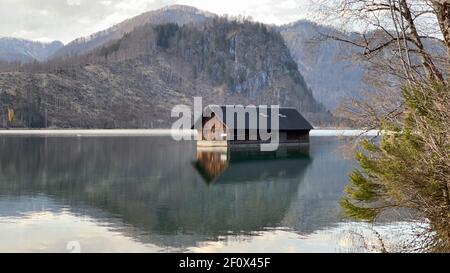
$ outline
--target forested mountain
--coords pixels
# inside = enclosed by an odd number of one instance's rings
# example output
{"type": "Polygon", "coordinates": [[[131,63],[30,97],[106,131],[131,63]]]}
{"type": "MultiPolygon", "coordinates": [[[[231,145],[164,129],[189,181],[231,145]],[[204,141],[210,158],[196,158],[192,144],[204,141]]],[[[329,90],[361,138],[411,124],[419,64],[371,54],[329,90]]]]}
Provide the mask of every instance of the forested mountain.
{"type": "Polygon", "coordinates": [[[151,24],[155,25],[169,23],[175,23],[181,25],[188,23],[203,22],[214,17],[218,17],[214,14],[202,11],[193,7],[180,5],[175,5],[156,10],[147,12],[127,20],[101,32],[95,33],[87,37],[79,38],[73,41],[57,52],[55,55],[59,57],[72,54],[80,54],[85,53],[99,46],[116,39],[120,39],[123,35],[132,31],[137,27],[147,24],[151,24]]]}
{"type": "Polygon", "coordinates": [[[0,73],[0,110],[10,106],[16,110],[17,125],[33,127],[55,126],[60,127],[105,128],[159,128],[171,126],[170,111],[173,106],[179,104],[192,105],[194,95],[204,97],[204,104],[276,104],[297,108],[317,125],[332,118],[322,105],[316,101],[306,84],[280,34],[276,29],[257,23],[232,21],[218,17],[201,23],[180,25],[176,24],[148,24],[136,28],[119,39],[110,42],[84,55],[70,58],[56,59],[46,63],[23,67],[18,72],[0,73]]]}
{"type": "Polygon", "coordinates": [[[21,39],[4,37],[5,38],[0,38],[0,61],[15,62],[26,62],[41,61],[45,61],[57,51],[59,50],[64,46],[61,42],[57,41],[50,43],[43,43],[21,39]]]}
{"type": "Polygon", "coordinates": [[[339,37],[344,37],[352,34],[343,34],[332,28],[319,25],[310,21],[303,20],[280,27],[280,31],[294,59],[298,65],[300,73],[304,76],[305,80],[312,90],[316,99],[322,103],[330,110],[334,110],[338,104],[346,98],[360,96],[363,90],[368,89],[364,81],[364,75],[368,69],[366,64],[351,59],[352,56],[356,49],[345,44],[331,39],[324,39],[324,34],[339,37]]]}
{"type": "MultiPolygon", "coordinates": [[[[201,36],[189,37],[182,25],[203,25],[214,20],[218,21],[218,16],[189,6],[175,5],[144,13],[114,26],[104,31],[96,33],[88,37],[77,39],[64,47],[58,43],[45,46],[47,54],[37,54],[30,50],[21,50],[24,48],[16,45],[10,52],[17,50],[17,54],[3,54],[4,60],[13,61],[22,61],[45,60],[53,53],[53,59],[63,59],[69,56],[79,56],[88,55],[92,58],[92,52],[115,61],[119,59],[129,59],[131,49],[123,47],[123,43],[134,48],[135,57],[151,52],[153,48],[152,44],[159,41],[144,38],[149,33],[143,33],[142,27],[146,25],[154,26],[163,24],[172,23],[182,28],[181,33],[176,26],[172,26],[175,37],[183,36],[177,45],[171,42],[169,51],[176,55],[166,54],[172,62],[184,61],[192,64],[190,57],[195,57],[196,62],[193,67],[185,70],[195,71],[194,76],[200,72],[207,72],[211,84],[225,84],[226,88],[237,94],[244,93],[254,99],[257,95],[256,90],[262,89],[259,85],[267,84],[267,71],[250,75],[245,69],[252,69],[256,60],[252,55],[252,49],[242,57],[239,65],[231,66],[229,52],[214,54],[209,50],[209,55],[199,54],[197,47],[203,42],[197,39],[201,36]],[[228,61],[214,63],[213,55],[219,59],[223,58],[228,61]],[[189,42],[189,49],[179,49],[189,42]],[[205,69],[205,60],[209,62],[205,69]],[[249,77],[242,83],[244,77],[249,77]],[[251,66],[246,68],[243,64],[251,66]],[[193,56],[191,52],[197,52],[193,56]],[[128,41],[133,38],[133,42],[128,41]]],[[[333,34],[338,30],[302,20],[285,26],[269,28],[280,32],[294,60],[303,79],[299,81],[303,89],[310,87],[315,99],[331,111],[345,99],[349,97],[357,97],[361,95],[361,91],[368,89],[363,79],[367,69],[365,65],[342,57],[351,55],[354,48],[343,48],[343,44],[332,40],[318,41],[319,33],[333,34]]],[[[225,37],[223,45],[233,52],[235,46],[240,44],[239,38],[235,40],[225,37]]],[[[261,47],[258,54],[275,54],[265,49],[261,47]]],[[[0,50],[0,62],[2,56],[1,52],[9,52],[0,50]]],[[[6,71],[0,64],[0,71],[6,71]]],[[[161,31],[173,31],[169,28],[161,31]]],[[[162,39],[163,35],[153,39],[162,39]]],[[[248,40],[244,43],[254,43],[248,40]]],[[[185,71],[179,73],[185,76],[185,71]]],[[[285,51],[279,54],[287,54],[285,51]]]]}

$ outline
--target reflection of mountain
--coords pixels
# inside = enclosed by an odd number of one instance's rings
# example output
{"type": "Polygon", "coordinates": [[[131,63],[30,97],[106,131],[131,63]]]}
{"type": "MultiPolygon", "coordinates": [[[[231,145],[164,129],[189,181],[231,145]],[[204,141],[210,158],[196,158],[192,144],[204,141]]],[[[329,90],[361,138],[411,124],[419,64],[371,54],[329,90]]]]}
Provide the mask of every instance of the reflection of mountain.
{"type": "MultiPolygon", "coordinates": [[[[233,166],[226,182],[241,182],[234,178],[245,169],[257,168],[258,164],[264,168],[260,173],[267,171],[270,175],[257,177],[258,183],[205,183],[192,166],[192,161],[195,154],[195,144],[179,143],[161,138],[0,138],[0,195],[17,196],[32,196],[42,194],[60,201],[74,212],[88,215],[96,219],[110,223],[138,240],[165,246],[186,246],[227,234],[249,234],[270,227],[278,227],[283,219],[296,195],[304,170],[310,163],[309,157],[264,160],[257,163],[248,163],[240,156],[237,164],[237,173],[233,174],[233,166]],[[294,164],[297,168],[294,172],[294,164]]],[[[252,181],[251,176],[244,180],[252,181]]]]}
{"type": "Polygon", "coordinates": [[[282,226],[288,227],[293,230],[301,234],[310,234],[320,230],[330,228],[338,225],[344,221],[339,202],[343,195],[344,189],[348,182],[348,174],[355,166],[354,161],[343,159],[342,150],[345,146],[346,140],[351,143],[352,139],[343,139],[339,140],[335,137],[321,137],[319,138],[312,138],[310,152],[314,158],[314,162],[304,174],[304,179],[298,189],[298,195],[292,203],[282,222],[282,226]]]}

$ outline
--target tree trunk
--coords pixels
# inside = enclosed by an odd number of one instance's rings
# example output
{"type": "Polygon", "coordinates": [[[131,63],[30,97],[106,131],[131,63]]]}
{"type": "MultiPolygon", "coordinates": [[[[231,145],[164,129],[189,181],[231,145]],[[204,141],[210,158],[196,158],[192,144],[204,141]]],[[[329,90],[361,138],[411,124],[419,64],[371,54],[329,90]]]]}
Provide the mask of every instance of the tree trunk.
{"type": "Polygon", "coordinates": [[[441,31],[443,35],[444,41],[447,48],[448,60],[448,66],[447,71],[450,76],[450,4],[448,1],[444,0],[432,0],[433,7],[435,11],[436,15],[441,31]]]}
{"type": "Polygon", "coordinates": [[[402,13],[401,14],[406,21],[409,27],[410,31],[411,39],[417,48],[418,53],[427,78],[433,82],[437,82],[443,84],[445,83],[443,75],[435,65],[430,55],[426,51],[419,34],[416,27],[411,11],[406,1],[407,0],[400,0],[399,3],[402,9],[402,13]]]}

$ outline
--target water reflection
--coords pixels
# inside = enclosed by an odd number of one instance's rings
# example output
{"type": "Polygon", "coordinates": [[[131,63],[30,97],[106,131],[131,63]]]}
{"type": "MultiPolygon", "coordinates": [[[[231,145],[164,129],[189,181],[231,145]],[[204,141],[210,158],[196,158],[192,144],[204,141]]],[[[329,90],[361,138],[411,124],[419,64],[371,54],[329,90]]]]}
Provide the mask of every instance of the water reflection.
{"type": "Polygon", "coordinates": [[[271,152],[263,152],[253,149],[198,149],[197,154],[197,160],[195,163],[195,167],[207,183],[220,183],[257,182],[262,182],[276,179],[280,180],[295,179],[297,182],[301,180],[302,175],[312,160],[309,154],[309,146],[304,146],[300,147],[280,147],[277,151],[271,152]]]}
{"type": "MultiPolygon", "coordinates": [[[[167,137],[117,138],[69,138],[3,137],[0,141],[0,235],[0,251],[5,251],[21,244],[35,250],[34,240],[42,243],[42,250],[65,251],[65,244],[53,249],[51,241],[58,237],[63,242],[79,239],[83,245],[91,245],[93,251],[143,251],[142,244],[149,246],[146,251],[174,250],[183,251],[201,246],[205,242],[220,242],[231,236],[253,237],[275,229],[289,230],[300,235],[313,233],[325,228],[339,225],[341,218],[337,202],[346,183],[346,174],[353,166],[352,162],[343,160],[336,149],[341,144],[335,139],[311,144],[311,149],[286,149],[273,153],[258,153],[247,151],[197,151],[194,143],[173,141],[167,137]],[[22,236],[28,236],[29,244],[24,244],[22,236]],[[121,237],[122,247],[118,246],[118,233],[121,237]]],[[[275,241],[272,251],[278,251],[275,241]]]]}

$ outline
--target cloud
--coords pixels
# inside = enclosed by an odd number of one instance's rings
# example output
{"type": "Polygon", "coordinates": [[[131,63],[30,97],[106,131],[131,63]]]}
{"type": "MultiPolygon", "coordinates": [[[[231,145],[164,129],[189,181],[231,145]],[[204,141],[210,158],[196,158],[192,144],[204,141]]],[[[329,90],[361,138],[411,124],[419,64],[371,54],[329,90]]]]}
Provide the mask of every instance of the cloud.
{"type": "Polygon", "coordinates": [[[108,6],[112,4],[112,1],[101,1],[100,3],[103,5],[108,6]]]}
{"type": "Polygon", "coordinates": [[[81,0],[66,0],[67,4],[70,6],[77,6],[81,4],[81,0]]]}
{"type": "Polygon", "coordinates": [[[52,40],[59,40],[65,43],[79,37],[86,36],[109,27],[126,19],[140,14],[147,11],[157,9],[167,5],[176,4],[185,4],[219,14],[240,15],[250,16],[259,21],[272,24],[282,24],[297,20],[304,17],[306,13],[304,8],[310,0],[232,0],[222,1],[200,0],[62,0],[2,0],[2,6],[0,13],[2,20],[0,27],[0,37],[5,36],[47,41],[52,40]]]}

